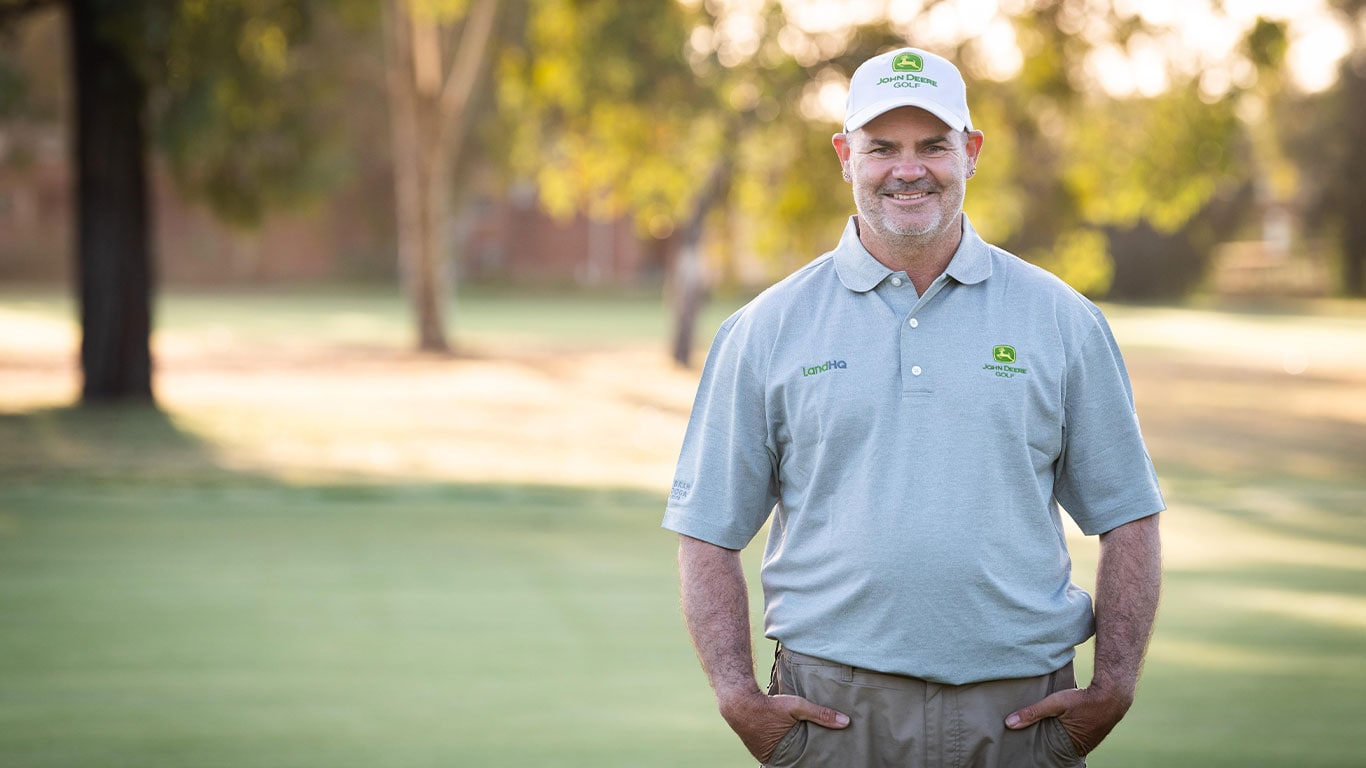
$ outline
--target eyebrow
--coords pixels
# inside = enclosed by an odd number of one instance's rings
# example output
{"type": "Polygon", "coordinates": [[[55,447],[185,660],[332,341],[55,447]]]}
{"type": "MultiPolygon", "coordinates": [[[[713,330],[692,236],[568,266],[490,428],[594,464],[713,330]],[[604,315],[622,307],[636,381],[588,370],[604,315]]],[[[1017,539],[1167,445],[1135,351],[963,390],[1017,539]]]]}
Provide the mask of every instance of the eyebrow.
{"type": "MultiPolygon", "coordinates": [[[[872,147],[879,148],[884,147],[896,149],[900,147],[902,143],[887,139],[869,137],[869,142],[872,147]]],[[[941,143],[949,143],[949,135],[940,135],[922,139],[916,143],[916,147],[925,147],[941,143]]]]}

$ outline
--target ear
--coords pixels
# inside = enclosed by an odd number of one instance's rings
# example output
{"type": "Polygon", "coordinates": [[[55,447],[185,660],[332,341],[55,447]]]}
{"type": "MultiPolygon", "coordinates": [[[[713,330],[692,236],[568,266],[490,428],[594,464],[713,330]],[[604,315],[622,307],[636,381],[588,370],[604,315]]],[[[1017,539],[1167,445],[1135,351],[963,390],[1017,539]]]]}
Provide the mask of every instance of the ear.
{"type": "Polygon", "coordinates": [[[848,135],[844,133],[835,133],[832,138],[832,143],[842,166],[846,167],[851,153],[851,148],[848,135]]]}
{"type": "Polygon", "coordinates": [[[982,146],[984,142],[984,133],[978,129],[967,133],[965,141],[965,148],[967,156],[973,165],[976,164],[982,146]]]}

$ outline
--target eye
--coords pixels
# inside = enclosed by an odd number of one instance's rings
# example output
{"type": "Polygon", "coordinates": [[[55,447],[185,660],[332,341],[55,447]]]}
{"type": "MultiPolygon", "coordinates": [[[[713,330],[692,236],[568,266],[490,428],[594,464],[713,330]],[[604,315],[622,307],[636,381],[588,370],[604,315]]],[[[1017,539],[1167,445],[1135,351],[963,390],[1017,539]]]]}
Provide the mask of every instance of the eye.
{"type": "Polygon", "coordinates": [[[948,148],[943,145],[931,145],[924,148],[924,153],[930,156],[939,156],[947,152],[948,148]]]}

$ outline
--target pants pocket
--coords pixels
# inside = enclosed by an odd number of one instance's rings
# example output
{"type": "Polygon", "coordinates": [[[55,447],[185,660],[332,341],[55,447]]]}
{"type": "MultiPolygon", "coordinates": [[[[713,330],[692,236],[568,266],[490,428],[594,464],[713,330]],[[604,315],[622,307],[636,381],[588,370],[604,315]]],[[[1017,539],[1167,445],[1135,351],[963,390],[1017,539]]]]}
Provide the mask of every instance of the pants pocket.
{"type": "MultiPolygon", "coordinates": [[[[766,768],[794,768],[801,760],[807,750],[811,726],[807,721],[798,721],[782,738],[767,762],[763,764],[766,768]]],[[[805,688],[791,659],[780,651],[776,658],[768,695],[786,695],[805,696],[805,688]]]]}
{"type": "Polygon", "coordinates": [[[764,764],[768,768],[787,768],[795,765],[805,751],[809,727],[809,723],[805,721],[798,721],[784,736],[775,749],[768,762],[764,764]]]}
{"type": "Polygon", "coordinates": [[[1044,741],[1050,753],[1056,760],[1055,764],[1059,766],[1085,766],[1085,762],[1078,752],[1074,743],[1059,719],[1054,716],[1043,720],[1039,725],[1043,729],[1044,741]]]}

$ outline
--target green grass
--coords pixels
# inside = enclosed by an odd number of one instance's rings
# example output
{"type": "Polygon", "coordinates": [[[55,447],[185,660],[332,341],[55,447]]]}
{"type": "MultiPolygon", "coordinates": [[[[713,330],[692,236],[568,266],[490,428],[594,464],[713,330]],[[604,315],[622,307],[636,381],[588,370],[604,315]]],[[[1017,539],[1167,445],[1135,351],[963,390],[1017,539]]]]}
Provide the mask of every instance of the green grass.
{"type": "MultiPolygon", "coordinates": [[[[341,286],[294,289],[263,289],[250,292],[180,291],[158,296],[154,310],[158,333],[192,335],[199,343],[211,346],[258,344],[287,346],[293,344],[407,345],[413,336],[409,311],[394,290],[373,287],[341,286]]],[[[642,342],[663,343],[670,326],[668,311],[657,295],[609,296],[590,293],[514,293],[499,291],[476,291],[463,293],[447,310],[453,342],[489,346],[507,343],[590,345],[642,342]]],[[[49,287],[0,287],[0,310],[74,324],[77,310],[68,296],[49,287]]],[[[723,297],[706,305],[698,324],[699,344],[705,344],[723,319],[743,303],[743,298],[723,297]]]]}
{"type": "Polygon", "coordinates": [[[657,528],[658,499],[640,494],[508,487],[290,487],[240,481],[166,488],[132,484],[8,486],[0,498],[0,609],[5,617],[0,649],[0,764],[20,766],[149,766],[703,765],[723,763],[730,751],[707,716],[711,707],[673,608],[672,546],[657,528]]]}
{"type": "MultiPolygon", "coordinates": [[[[0,766],[82,768],[228,766],[750,766],[717,714],[677,615],[673,538],[658,528],[664,493],[652,491],[368,478],[298,481],[225,465],[214,435],[175,409],[10,408],[0,384],[0,766]]],[[[1092,766],[1359,766],[1366,747],[1366,580],[1366,378],[1353,350],[1366,350],[1366,315],[1352,310],[1267,316],[1202,309],[1118,307],[1111,313],[1132,369],[1140,410],[1171,508],[1164,518],[1168,573],[1159,624],[1135,708],[1091,761],[1092,766]],[[1240,356],[1234,349],[1258,338],[1294,346],[1291,374],[1281,353],[1240,356]]],[[[162,302],[162,332],[198,349],[379,347],[404,343],[406,320],[399,302],[375,294],[309,293],[244,297],[174,295],[162,302]]],[[[460,327],[484,350],[509,342],[530,349],[655,343],[664,326],[662,310],[643,300],[484,297],[463,303],[460,327]]],[[[59,297],[0,293],[0,348],[15,317],[61,320],[70,309],[59,297]]],[[[40,369],[50,357],[0,356],[1,383],[40,369]]],[[[1078,581],[1090,582],[1095,541],[1075,542],[1078,581]]],[[[703,320],[706,336],[728,307],[703,320]]],[[[1089,649],[1083,649],[1078,672],[1088,676],[1089,649]]]]}

